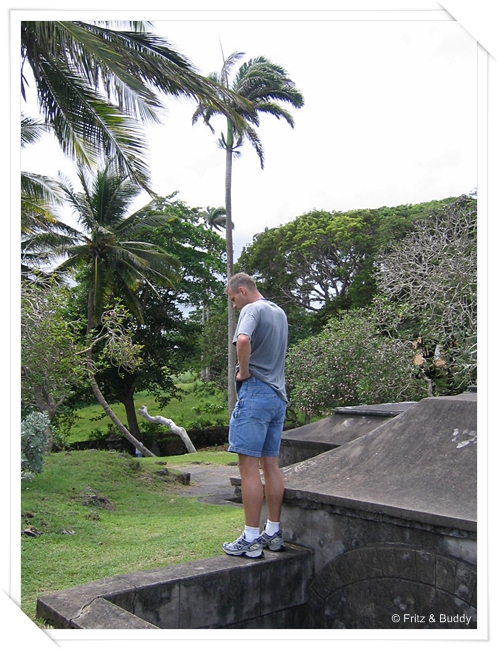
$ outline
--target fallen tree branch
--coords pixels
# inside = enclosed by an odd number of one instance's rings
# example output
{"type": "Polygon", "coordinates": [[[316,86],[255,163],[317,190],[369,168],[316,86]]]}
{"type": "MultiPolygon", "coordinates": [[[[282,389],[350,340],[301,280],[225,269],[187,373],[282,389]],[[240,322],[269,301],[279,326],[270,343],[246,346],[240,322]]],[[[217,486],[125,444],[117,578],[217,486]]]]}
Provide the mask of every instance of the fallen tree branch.
{"type": "Polygon", "coordinates": [[[172,420],[159,416],[149,416],[146,406],[142,406],[137,412],[148,421],[152,423],[162,424],[170,429],[173,434],[179,435],[187,449],[188,453],[196,453],[196,450],[185,429],[176,425],[172,420]]]}

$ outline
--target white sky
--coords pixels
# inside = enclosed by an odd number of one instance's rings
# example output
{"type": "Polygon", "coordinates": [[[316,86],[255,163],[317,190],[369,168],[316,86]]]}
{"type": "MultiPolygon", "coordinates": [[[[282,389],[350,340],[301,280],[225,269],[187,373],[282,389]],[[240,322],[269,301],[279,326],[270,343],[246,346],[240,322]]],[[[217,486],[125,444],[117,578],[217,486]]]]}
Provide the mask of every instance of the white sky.
{"type": "MultiPolygon", "coordinates": [[[[256,152],[247,141],[240,157],[234,161],[232,194],[235,256],[262,230],[283,224],[314,208],[339,211],[422,202],[469,192],[477,186],[477,42],[456,20],[413,20],[413,12],[401,12],[402,20],[316,20],[314,13],[304,12],[298,20],[271,20],[258,11],[256,20],[153,20],[158,32],[192,61],[202,74],[220,70],[222,63],[220,40],[225,56],[237,50],[247,53],[245,59],[262,55],[283,66],[304,95],[305,107],[294,110],[295,128],[270,116],[262,116],[259,132],[266,153],[265,169],[261,170],[256,152]]],[[[163,196],[178,190],[178,197],[192,207],[224,206],[224,152],[215,144],[224,121],[213,122],[217,130],[216,138],[202,122],[191,125],[195,102],[166,99],[167,113],[161,125],[148,128],[153,189],[163,196]]],[[[23,169],[56,176],[60,168],[69,174],[72,164],[61,157],[57,144],[39,144],[24,149],[22,156],[23,169]]],[[[182,12],[173,15],[195,15],[182,12]]]]}

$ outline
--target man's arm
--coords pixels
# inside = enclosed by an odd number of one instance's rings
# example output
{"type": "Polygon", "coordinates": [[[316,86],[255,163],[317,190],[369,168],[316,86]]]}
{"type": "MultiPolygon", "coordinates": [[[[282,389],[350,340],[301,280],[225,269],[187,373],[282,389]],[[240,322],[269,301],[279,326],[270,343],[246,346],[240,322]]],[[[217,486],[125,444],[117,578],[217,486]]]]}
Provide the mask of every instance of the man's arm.
{"type": "Polygon", "coordinates": [[[239,366],[239,370],[236,376],[236,381],[243,381],[251,376],[249,368],[249,363],[251,351],[251,341],[250,337],[244,334],[240,334],[237,339],[236,347],[239,366]]]}

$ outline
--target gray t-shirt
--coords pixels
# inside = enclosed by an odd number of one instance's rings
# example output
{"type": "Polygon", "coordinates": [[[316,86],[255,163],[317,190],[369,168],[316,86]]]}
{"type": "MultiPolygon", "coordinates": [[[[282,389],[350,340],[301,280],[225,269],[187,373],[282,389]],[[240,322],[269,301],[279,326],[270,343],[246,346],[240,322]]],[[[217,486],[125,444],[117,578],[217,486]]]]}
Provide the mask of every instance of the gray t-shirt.
{"type": "Polygon", "coordinates": [[[263,298],[246,305],[241,309],[233,341],[235,346],[239,334],[245,334],[251,338],[251,351],[249,369],[252,375],[271,386],[283,400],[287,401],[285,386],[285,361],[288,337],[288,325],[285,312],[274,303],[263,298]]]}

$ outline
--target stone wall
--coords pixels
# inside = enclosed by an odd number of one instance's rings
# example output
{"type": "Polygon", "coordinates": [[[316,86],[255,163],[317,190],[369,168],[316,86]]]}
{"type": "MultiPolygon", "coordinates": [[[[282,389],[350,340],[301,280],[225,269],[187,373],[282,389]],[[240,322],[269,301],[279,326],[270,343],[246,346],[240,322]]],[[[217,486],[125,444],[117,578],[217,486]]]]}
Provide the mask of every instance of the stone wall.
{"type": "Polygon", "coordinates": [[[282,629],[307,627],[308,618],[307,605],[309,586],[313,576],[312,551],[290,545],[285,553],[266,553],[262,559],[252,560],[242,557],[219,556],[189,563],[112,577],[65,590],[46,594],[37,600],[37,617],[60,629],[131,629],[268,628],[282,629]]]}
{"type": "Polygon", "coordinates": [[[470,629],[477,626],[477,561],[476,535],[472,532],[419,524],[362,511],[336,507],[309,508],[309,504],[286,499],[284,526],[289,539],[299,539],[301,544],[315,549],[315,577],[310,585],[309,599],[310,615],[309,624],[311,628],[383,629],[452,628],[470,629]]]}

